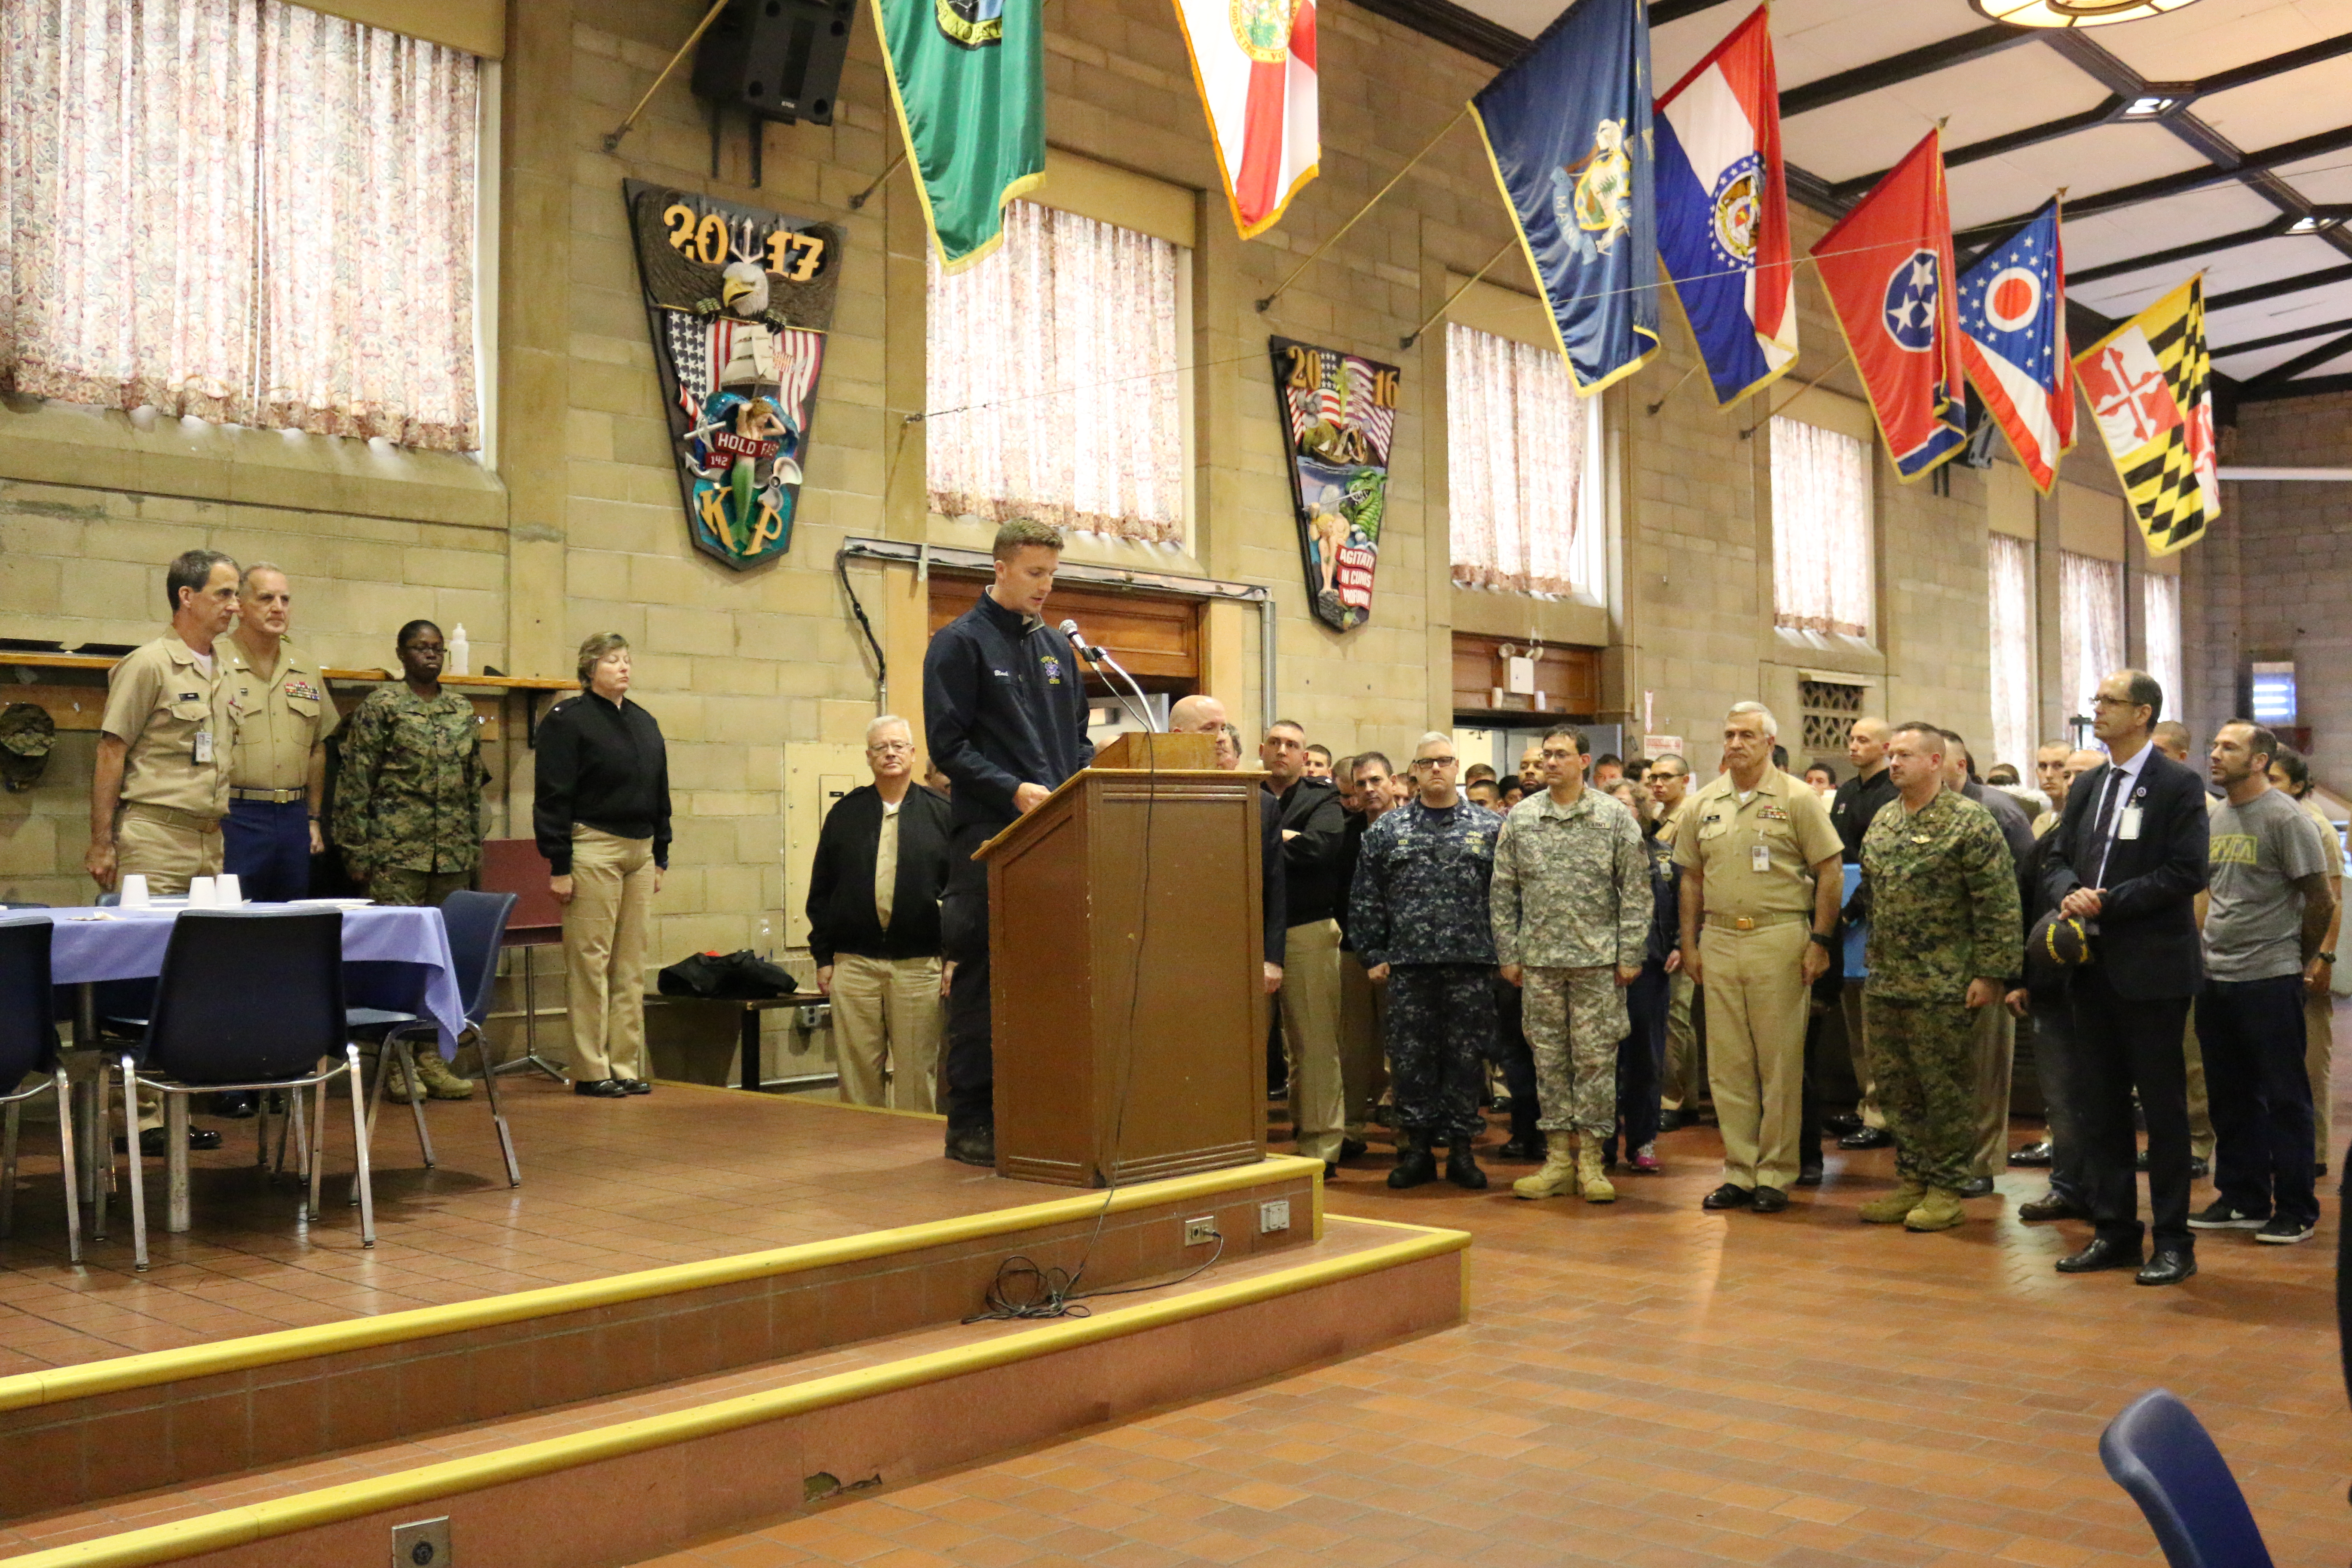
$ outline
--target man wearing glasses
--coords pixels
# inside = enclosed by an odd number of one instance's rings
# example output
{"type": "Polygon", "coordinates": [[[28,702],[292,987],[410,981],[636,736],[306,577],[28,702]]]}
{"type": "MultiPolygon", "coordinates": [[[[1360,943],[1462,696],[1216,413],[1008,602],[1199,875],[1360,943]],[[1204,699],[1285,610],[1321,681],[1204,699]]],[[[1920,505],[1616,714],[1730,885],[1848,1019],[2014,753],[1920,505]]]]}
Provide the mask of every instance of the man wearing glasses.
{"type": "Polygon", "coordinates": [[[806,905],[818,989],[831,998],[843,1101],[929,1113],[935,1110],[940,1018],[940,901],[948,880],[950,808],[947,800],[914,781],[915,747],[908,721],[887,714],[868,724],[866,754],[874,783],[851,791],[829,810],[821,829],[806,905]],[[883,1087],[886,1059],[890,1081],[887,1100],[883,1087]]]}
{"type": "Polygon", "coordinates": [[[1433,1145],[1447,1144],[1446,1178],[1465,1189],[1484,1189],[1489,1182],[1472,1154],[1472,1143],[1484,1124],[1478,1107],[1479,1082],[1494,1044],[1496,955],[1489,914],[1491,874],[1502,818],[1465,800],[1457,791],[1458,758],[1450,736],[1433,731],[1423,736],[1412,761],[1416,799],[1378,818],[1362,837],[1350,901],[1349,933],[1371,983],[1388,987],[1387,1037],[1393,1099],[1400,1124],[1397,1163],[1387,1183],[1399,1190],[1425,1184],[1436,1174],[1433,1145]]]}

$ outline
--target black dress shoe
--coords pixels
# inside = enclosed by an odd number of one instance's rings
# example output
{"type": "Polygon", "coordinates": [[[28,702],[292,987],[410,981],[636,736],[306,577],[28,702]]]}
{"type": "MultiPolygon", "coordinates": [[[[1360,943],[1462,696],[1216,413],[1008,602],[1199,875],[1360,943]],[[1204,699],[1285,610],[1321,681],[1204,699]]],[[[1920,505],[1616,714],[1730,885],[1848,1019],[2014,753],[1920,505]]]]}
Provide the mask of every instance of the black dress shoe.
{"type": "Polygon", "coordinates": [[[573,1088],[575,1095],[597,1098],[625,1098],[628,1092],[621,1080],[613,1079],[592,1080],[583,1079],[574,1081],[573,1088]]]}
{"type": "Polygon", "coordinates": [[[1799,1187],[1812,1187],[1821,1185],[1823,1180],[1823,1166],[1820,1162],[1801,1164],[1801,1172],[1796,1183],[1799,1187]]]}
{"type": "Polygon", "coordinates": [[[2052,1194],[2021,1205],[2017,1211],[2021,1221],[2035,1222],[2088,1218],[2087,1215],[2063,1197],[2052,1194]]]}
{"type": "Polygon", "coordinates": [[[653,1086],[646,1080],[635,1079],[616,1079],[613,1081],[620,1083],[626,1094],[634,1096],[646,1095],[653,1093],[653,1086]]]}
{"type": "Polygon", "coordinates": [[[948,1159],[967,1164],[992,1168],[995,1163],[992,1125],[950,1131],[943,1152],[948,1159]]]}
{"type": "Polygon", "coordinates": [[[1546,1157],[1546,1140],[1539,1133],[1531,1138],[1526,1139],[1514,1138],[1493,1151],[1493,1158],[1507,1163],[1541,1163],[1546,1157]]]}
{"type": "Polygon", "coordinates": [[[1672,1132],[1697,1123],[1696,1112],[1677,1108],[1662,1110],[1657,1127],[1661,1133],[1672,1132]]]}
{"type": "Polygon", "coordinates": [[[2197,1274],[2198,1268],[2192,1249],[2160,1247],[2136,1276],[2136,1283],[2146,1286],[2163,1286],[2181,1283],[2197,1274]]]}
{"type": "Polygon", "coordinates": [[[2106,1237],[2096,1237],[2077,1252],[2058,1260],[2054,1266],[2057,1271],[2069,1275],[2119,1268],[2137,1268],[2142,1261],[2137,1243],[2125,1244],[2106,1237]]]}
{"type": "Polygon", "coordinates": [[[257,1096],[252,1090],[221,1091],[211,1097],[211,1110],[215,1115],[236,1120],[252,1119],[257,1113],[257,1096]]]}
{"type": "Polygon", "coordinates": [[[1891,1147],[1894,1142],[1890,1133],[1883,1129],[1864,1126],[1838,1139],[1838,1146],[1842,1149],[1853,1151],[1866,1151],[1891,1147]]]}
{"type": "Polygon", "coordinates": [[[2052,1163],[2052,1150],[2048,1141],[2044,1140],[2013,1150],[2009,1156],[2009,1163],[2011,1166],[2027,1167],[2046,1167],[2052,1163]]]}
{"type": "Polygon", "coordinates": [[[1825,1133],[1833,1136],[1842,1136],[1859,1130],[1864,1125],[1857,1115],[1850,1113],[1838,1113],[1822,1118],[1822,1127],[1825,1133]]]}
{"type": "Polygon", "coordinates": [[[1751,1205],[1755,1212],[1761,1214],[1779,1213],[1788,1208],[1790,1201],[1785,1191],[1771,1186],[1759,1184],[1753,1192],[1751,1205]]]}
{"type": "Polygon", "coordinates": [[[1702,1201],[1703,1210],[1722,1211],[1747,1208],[1753,1206],[1757,1195],[1755,1192],[1730,1183],[1725,1183],[1706,1195],[1702,1201]]]}
{"type": "Polygon", "coordinates": [[[1339,1168],[1337,1162],[1328,1160],[1324,1164],[1323,1175],[1326,1181],[1329,1181],[1336,1177],[1339,1168]]]}
{"type": "MultiPolygon", "coordinates": [[[[167,1153],[166,1129],[158,1127],[142,1130],[140,1135],[141,1152],[144,1155],[161,1158],[167,1153]]],[[[206,1151],[220,1148],[224,1140],[219,1132],[209,1129],[191,1128],[188,1133],[188,1146],[191,1151],[206,1151]]],[[[121,1151],[127,1148],[126,1141],[119,1134],[115,1141],[116,1150],[121,1151]]]]}
{"type": "Polygon", "coordinates": [[[1489,1184],[1488,1177],[1475,1162],[1470,1142],[1467,1139],[1459,1139],[1450,1146],[1445,1169],[1446,1178],[1454,1184],[1467,1190],[1485,1190],[1489,1184]]]}
{"type": "Polygon", "coordinates": [[[1957,1191],[1962,1198],[1979,1198],[1991,1195],[1995,1190],[1993,1180],[1990,1175],[1974,1176],[1957,1191]]]}
{"type": "Polygon", "coordinates": [[[1339,1159],[1344,1160],[1360,1157],[1369,1152],[1369,1145],[1365,1141],[1349,1138],[1343,1138],[1339,1152],[1339,1159]]]}
{"type": "Polygon", "coordinates": [[[1409,1139],[1400,1143],[1396,1163],[1385,1181],[1390,1189],[1402,1190],[1424,1184],[1435,1178],[1437,1163],[1425,1144],[1409,1139]]]}

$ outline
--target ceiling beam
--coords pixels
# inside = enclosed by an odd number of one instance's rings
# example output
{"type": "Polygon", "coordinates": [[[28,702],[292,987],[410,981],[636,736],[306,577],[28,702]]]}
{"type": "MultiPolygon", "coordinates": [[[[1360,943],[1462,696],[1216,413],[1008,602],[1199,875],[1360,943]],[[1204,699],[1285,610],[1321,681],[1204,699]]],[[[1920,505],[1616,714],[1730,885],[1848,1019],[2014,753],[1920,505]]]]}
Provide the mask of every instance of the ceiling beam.
{"type": "Polygon", "coordinates": [[[2204,306],[2208,314],[2242,305],[2283,297],[2340,282],[2352,281],[2352,263],[2278,279],[2232,290],[2207,295],[2204,306]]]}
{"type": "Polygon", "coordinates": [[[1506,66],[1517,58],[1531,40],[1513,30],[1447,0],[1351,0],[1357,8],[1381,16],[1496,67],[1506,66]]]}
{"type": "Polygon", "coordinates": [[[2284,216],[2267,224],[2084,269],[2068,268],[2067,283],[2070,287],[2098,282],[2150,268],[2191,259],[2285,235],[2293,220],[2284,216]]]}
{"type": "MultiPolygon", "coordinates": [[[[2124,100],[2112,94],[2090,109],[2053,121],[2045,121],[1947,151],[1944,155],[1947,168],[1971,163],[2065,136],[2108,121],[2124,100]]],[[[1836,183],[1833,189],[1842,199],[1854,200],[1874,187],[1890,171],[1883,170],[1836,183]]]]}
{"type": "MultiPolygon", "coordinates": [[[[2241,384],[2236,395],[2239,403],[2257,403],[2352,392],[2352,374],[2339,374],[2296,382],[2288,382],[2259,386],[2250,383],[2241,384]]],[[[2221,378],[2217,371],[2216,382],[2221,378]]]]}
{"type": "Polygon", "coordinates": [[[2290,382],[2300,374],[2326,363],[2352,350],[2352,332],[2345,332],[2315,348],[2296,356],[2249,380],[2245,384],[2250,388],[2261,388],[2290,382]]]}
{"type": "MultiPolygon", "coordinates": [[[[2210,166],[2188,170],[2083,196],[2069,196],[2067,205],[2070,216],[2085,216],[2195,192],[2258,174],[2266,174],[2278,166],[2352,148],[2352,128],[2340,128],[2243,155],[2242,162],[2231,168],[2210,166]]],[[[1965,245],[2006,232],[2032,216],[2030,212],[1965,230],[1955,238],[1965,245]]]]}
{"type": "Polygon", "coordinates": [[[1791,117],[1901,83],[1915,77],[1962,64],[2033,40],[2037,30],[1993,25],[1965,33],[1780,91],[1780,106],[1783,118],[1791,117]]]}
{"type": "Polygon", "coordinates": [[[2319,323],[2263,338],[2231,344],[2224,350],[2213,351],[2234,355],[2306,340],[2314,337],[2352,331],[2352,320],[2319,323]]]}
{"type": "Polygon", "coordinates": [[[2198,96],[2210,95],[2256,83],[2352,52],[2352,34],[2346,34],[2198,79],[2194,86],[2198,96]]]}

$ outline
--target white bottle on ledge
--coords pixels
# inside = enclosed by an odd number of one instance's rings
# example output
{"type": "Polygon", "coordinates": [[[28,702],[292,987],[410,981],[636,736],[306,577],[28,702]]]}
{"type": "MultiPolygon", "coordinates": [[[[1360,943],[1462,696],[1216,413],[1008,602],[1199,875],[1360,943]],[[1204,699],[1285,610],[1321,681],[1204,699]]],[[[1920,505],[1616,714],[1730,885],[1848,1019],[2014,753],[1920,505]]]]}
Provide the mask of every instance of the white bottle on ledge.
{"type": "Polygon", "coordinates": [[[447,641],[446,652],[446,673],[454,676],[470,675],[469,658],[469,645],[465,626],[460,623],[456,625],[447,641]]]}

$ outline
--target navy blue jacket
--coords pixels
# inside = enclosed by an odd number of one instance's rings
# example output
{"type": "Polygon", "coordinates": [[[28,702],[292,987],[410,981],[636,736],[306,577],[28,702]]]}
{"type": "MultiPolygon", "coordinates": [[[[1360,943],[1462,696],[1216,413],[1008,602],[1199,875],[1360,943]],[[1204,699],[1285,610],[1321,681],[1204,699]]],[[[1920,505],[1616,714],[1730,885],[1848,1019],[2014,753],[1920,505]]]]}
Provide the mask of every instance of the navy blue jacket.
{"type": "Polygon", "coordinates": [[[1024,782],[1052,789],[1090,763],[1095,750],[1087,736],[1087,703],[1078,658],[1059,630],[1004,609],[984,592],[973,606],[933,637],[924,658],[924,697],[927,739],[931,759],[952,783],[953,826],[998,827],[1015,820],[1014,792],[1024,782]]]}
{"type": "MultiPolygon", "coordinates": [[[[2116,801],[2116,811],[2137,805],[2142,812],[2139,837],[2115,842],[2102,878],[2106,894],[2092,944],[2093,958],[2105,969],[2117,994],[2132,1001],[2194,996],[2203,981],[2201,947],[2193,910],[2194,896],[2207,885],[2209,826],[2202,782],[2194,772],[2158,752],[2148,757],[2128,798],[2116,801]]],[[[2083,883],[2076,868],[2095,861],[2098,847],[2091,841],[2097,806],[2107,782],[2108,765],[2102,764],[2073,782],[2060,825],[2052,829],[2042,873],[2042,893],[2053,906],[2083,883]]]]}

